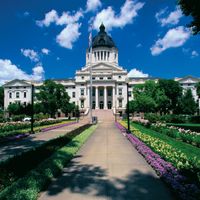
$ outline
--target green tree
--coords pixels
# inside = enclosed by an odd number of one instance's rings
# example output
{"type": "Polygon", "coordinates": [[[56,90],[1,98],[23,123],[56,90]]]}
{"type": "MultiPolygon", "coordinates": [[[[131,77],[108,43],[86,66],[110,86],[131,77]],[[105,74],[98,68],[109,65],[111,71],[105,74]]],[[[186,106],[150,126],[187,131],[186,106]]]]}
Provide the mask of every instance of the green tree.
{"type": "Polygon", "coordinates": [[[173,80],[160,79],[158,82],[158,86],[164,93],[168,99],[169,102],[168,103],[166,106],[167,110],[169,111],[173,111],[173,113],[175,112],[176,108],[178,105],[179,99],[181,98],[182,94],[182,89],[179,83],[173,80]]]}
{"type": "Polygon", "coordinates": [[[68,114],[73,112],[74,111],[75,113],[75,109],[76,107],[74,103],[69,103],[69,101],[63,101],[63,103],[61,107],[61,111],[67,116],[68,116],[68,114]]]}
{"type": "Polygon", "coordinates": [[[182,112],[182,114],[187,114],[192,115],[196,113],[197,109],[197,105],[193,97],[191,89],[188,89],[183,96],[181,100],[182,112]]]}
{"type": "Polygon", "coordinates": [[[51,117],[55,117],[55,115],[58,109],[62,109],[62,106],[65,104],[69,103],[70,98],[65,90],[65,88],[63,85],[55,83],[54,81],[50,80],[46,80],[42,86],[40,86],[40,91],[37,95],[37,98],[43,106],[44,110],[44,112],[50,114],[51,117]]]}
{"type": "Polygon", "coordinates": [[[10,115],[19,115],[23,113],[24,112],[23,108],[24,109],[22,105],[19,103],[13,103],[9,105],[7,109],[10,115]]]}
{"type": "Polygon", "coordinates": [[[0,87],[0,109],[4,107],[4,91],[3,87],[0,87]]]}
{"type": "Polygon", "coordinates": [[[186,16],[191,16],[193,19],[191,23],[190,22],[189,27],[191,27],[194,35],[195,34],[199,34],[200,32],[200,1],[198,0],[178,0],[178,4],[179,4],[183,12],[186,16]]]}

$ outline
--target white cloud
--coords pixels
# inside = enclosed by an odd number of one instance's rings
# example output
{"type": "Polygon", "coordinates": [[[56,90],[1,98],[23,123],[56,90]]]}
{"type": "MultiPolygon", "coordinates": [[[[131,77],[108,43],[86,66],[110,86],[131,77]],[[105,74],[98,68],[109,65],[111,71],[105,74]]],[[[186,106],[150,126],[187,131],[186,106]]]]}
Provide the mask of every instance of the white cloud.
{"type": "Polygon", "coordinates": [[[190,37],[190,33],[189,29],[182,27],[184,26],[179,26],[179,27],[171,29],[170,29],[162,39],[159,38],[154,45],[150,48],[152,56],[153,55],[158,55],[164,51],[169,48],[173,48],[182,46],[190,37]]]}
{"type": "Polygon", "coordinates": [[[100,0],[87,0],[86,11],[86,12],[98,10],[96,9],[102,6],[102,4],[100,0]]]}
{"type": "Polygon", "coordinates": [[[80,34],[79,29],[81,25],[82,24],[75,23],[74,24],[70,24],[65,27],[57,37],[56,40],[59,45],[66,48],[71,49],[72,49],[73,45],[74,42],[77,41],[81,33],[80,34]]]}
{"type": "Polygon", "coordinates": [[[50,50],[46,48],[42,48],[44,49],[41,49],[42,53],[46,55],[48,55],[50,52],[50,50]]]}
{"type": "Polygon", "coordinates": [[[100,12],[98,13],[94,19],[94,21],[93,25],[96,30],[98,30],[99,27],[102,22],[103,22],[107,30],[112,30],[112,28],[117,27],[123,28],[125,25],[133,23],[133,19],[138,15],[138,11],[144,6],[144,3],[139,2],[132,0],[126,0],[124,4],[121,8],[120,10],[120,14],[116,15],[116,14],[112,7],[109,6],[108,8],[104,9],[100,12]]]}
{"type": "Polygon", "coordinates": [[[57,21],[58,20],[58,16],[56,11],[55,10],[51,10],[51,11],[45,14],[45,16],[44,20],[38,21],[36,21],[36,23],[37,25],[42,27],[43,26],[48,26],[52,23],[57,21]]]}
{"type": "Polygon", "coordinates": [[[21,49],[21,53],[26,57],[28,57],[31,61],[38,62],[39,61],[39,57],[38,53],[31,49],[21,49]]]}
{"type": "Polygon", "coordinates": [[[193,50],[191,54],[191,56],[192,58],[200,56],[199,55],[199,53],[197,51],[193,50]]]}
{"type": "Polygon", "coordinates": [[[172,11],[174,12],[169,13],[169,15],[165,17],[162,15],[165,15],[167,9],[163,9],[157,13],[156,14],[155,16],[157,20],[157,22],[161,24],[161,26],[171,25],[175,25],[178,24],[182,16],[183,16],[182,13],[181,9],[180,9],[177,5],[176,10],[172,11]]]}
{"type": "Polygon", "coordinates": [[[141,48],[142,46],[142,44],[140,43],[136,45],[137,48],[141,48]]]}
{"type": "Polygon", "coordinates": [[[79,31],[80,26],[81,28],[81,23],[78,23],[78,22],[83,16],[82,10],[80,10],[74,13],[67,12],[63,12],[61,16],[59,16],[55,10],[53,10],[45,14],[45,16],[44,20],[39,21],[35,22],[40,26],[47,26],[47,27],[52,23],[53,23],[60,26],[65,26],[65,28],[57,35],[56,40],[59,45],[65,48],[72,49],[73,47],[73,43],[78,40],[78,39],[81,34],[79,31]]]}
{"type": "Polygon", "coordinates": [[[14,79],[18,79],[31,80],[39,81],[43,80],[44,76],[44,70],[41,64],[36,66],[32,69],[33,73],[31,74],[30,75],[25,72],[12,63],[10,60],[6,59],[0,59],[0,72],[1,70],[0,77],[0,85],[4,84],[6,82],[14,79]]]}
{"type": "Polygon", "coordinates": [[[128,74],[128,77],[149,77],[149,75],[142,72],[143,71],[138,70],[136,68],[132,69],[128,74]]]}
{"type": "Polygon", "coordinates": [[[25,13],[24,11],[24,16],[27,17],[31,14],[27,11],[25,13]]]}

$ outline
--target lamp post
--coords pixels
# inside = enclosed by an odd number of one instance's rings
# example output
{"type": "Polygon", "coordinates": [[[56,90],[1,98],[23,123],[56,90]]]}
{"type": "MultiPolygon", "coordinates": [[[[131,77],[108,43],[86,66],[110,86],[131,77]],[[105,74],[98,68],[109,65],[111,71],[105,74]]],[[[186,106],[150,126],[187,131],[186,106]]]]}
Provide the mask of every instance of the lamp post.
{"type": "Polygon", "coordinates": [[[34,86],[35,85],[31,84],[31,134],[34,134],[33,126],[34,124],[34,86]]]}
{"type": "Polygon", "coordinates": [[[127,86],[127,120],[128,132],[130,132],[130,124],[129,111],[129,81],[127,78],[126,82],[127,86]]]}

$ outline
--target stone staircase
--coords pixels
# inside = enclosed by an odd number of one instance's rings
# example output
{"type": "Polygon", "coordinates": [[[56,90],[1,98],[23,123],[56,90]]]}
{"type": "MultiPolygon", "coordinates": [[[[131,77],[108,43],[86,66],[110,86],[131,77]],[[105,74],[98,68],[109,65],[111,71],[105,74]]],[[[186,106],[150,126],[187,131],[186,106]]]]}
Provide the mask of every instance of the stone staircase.
{"type": "Polygon", "coordinates": [[[112,122],[114,121],[114,117],[113,112],[112,110],[93,110],[92,113],[93,116],[97,116],[99,122],[103,122],[101,121],[105,122],[109,122],[113,121],[112,122]]]}

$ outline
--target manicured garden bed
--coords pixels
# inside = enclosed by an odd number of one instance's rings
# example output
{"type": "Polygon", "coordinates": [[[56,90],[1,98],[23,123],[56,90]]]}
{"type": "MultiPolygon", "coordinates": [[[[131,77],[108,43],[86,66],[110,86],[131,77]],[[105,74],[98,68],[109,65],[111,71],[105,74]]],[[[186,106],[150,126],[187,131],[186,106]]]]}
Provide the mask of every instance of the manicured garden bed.
{"type": "MultiPolygon", "coordinates": [[[[137,128],[135,128],[135,124],[132,124],[132,131],[133,135],[131,134],[126,134],[126,130],[123,126],[127,125],[122,121],[122,125],[117,123],[116,126],[123,132],[138,151],[138,152],[142,154],[148,163],[152,166],[159,176],[175,190],[179,195],[183,199],[197,199],[200,194],[198,178],[196,176],[196,180],[192,179],[199,173],[199,169],[196,171],[192,171],[193,169],[186,167],[190,167],[191,163],[186,159],[188,159],[184,153],[177,149],[166,143],[162,140],[153,136],[145,132],[149,129],[142,129],[139,124],[137,128]],[[186,171],[190,171],[190,174],[186,173],[186,171]],[[148,147],[150,145],[151,149],[148,147]],[[169,162],[169,160],[172,161],[173,162],[169,162]],[[143,142],[139,141],[142,140],[143,142]],[[148,146],[144,145],[147,144],[148,146]],[[152,152],[155,151],[156,153],[152,152]],[[169,159],[172,158],[172,160],[169,159]],[[189,176],[192,175],[192,177],[189,176]]],[[[199,158],[193,160],[199,161],[199,158]]]]}
{"type": "MultiPolygon", "coordinates": [[[[0,132],[0,143],[22,138],[27,137],[29,134],[30,128],[25,128],[27,129],[15,130],[14,130],[6,132],[0,132]]],[[[62,121],[54,121],[54,124],[53,122],[49,123],[51,124],[45,125],[45,123],[40,126],[36,126],[36,128],[34,124],[34,132],[43,132],[66,126],[76,123],[76,122],[71,120],[67,121],[66,120],[62,121]]]]}
{"type": "MultiPolygon", "coordinates": [[[[25,152],[20,155],[14,157],[4,162],[0,163],[0,190],[4,190],[0,194],[0,199],[2,199],[9,193],[10,200],[11,199],[24,199],[19,196],[15,197],[14,190],[15,188],[17,192],[21,193],[20,187],[23,182],[24,187],[28,186],[30,180],[34,177],[36,172],[40,174],[41,176],[38,181],[34,179],[36,185],[33,185],[33,188],[29,188],[33,193],[34,187],[44,188],[42,186],[46,185],[49,180],[49,173],[53,174],[53,176],[57,174],[60,168],[56,163],[57,161],[59,165],[62,164],[62,168],[71,157],[78,149],[81,145],[94,130],[95,126],[90,127],[90,125],[85,125],[61,137],[53,139],[46,143],[38,147],[27,152],[25,152]],[[42,185],[38,186],[37,183],[42,185]],[[13,194],[10,194],[11,190],[13,194]],[[73,149],[72,154],[70,153],[73,149]],[[42,173],[44,169],[44,174],[42,173]]],[[[23,191],[25,188],[22,188],[23,191]]]]}
{"type": "Polygon", "coordinates": [[[179,127],[184,129],[193,131],[198,132],[200,133],[200,124],[193,124],[187,123],[189,124],[185,123],[167,123],[168,126],[174,126],[179,127]]]}

